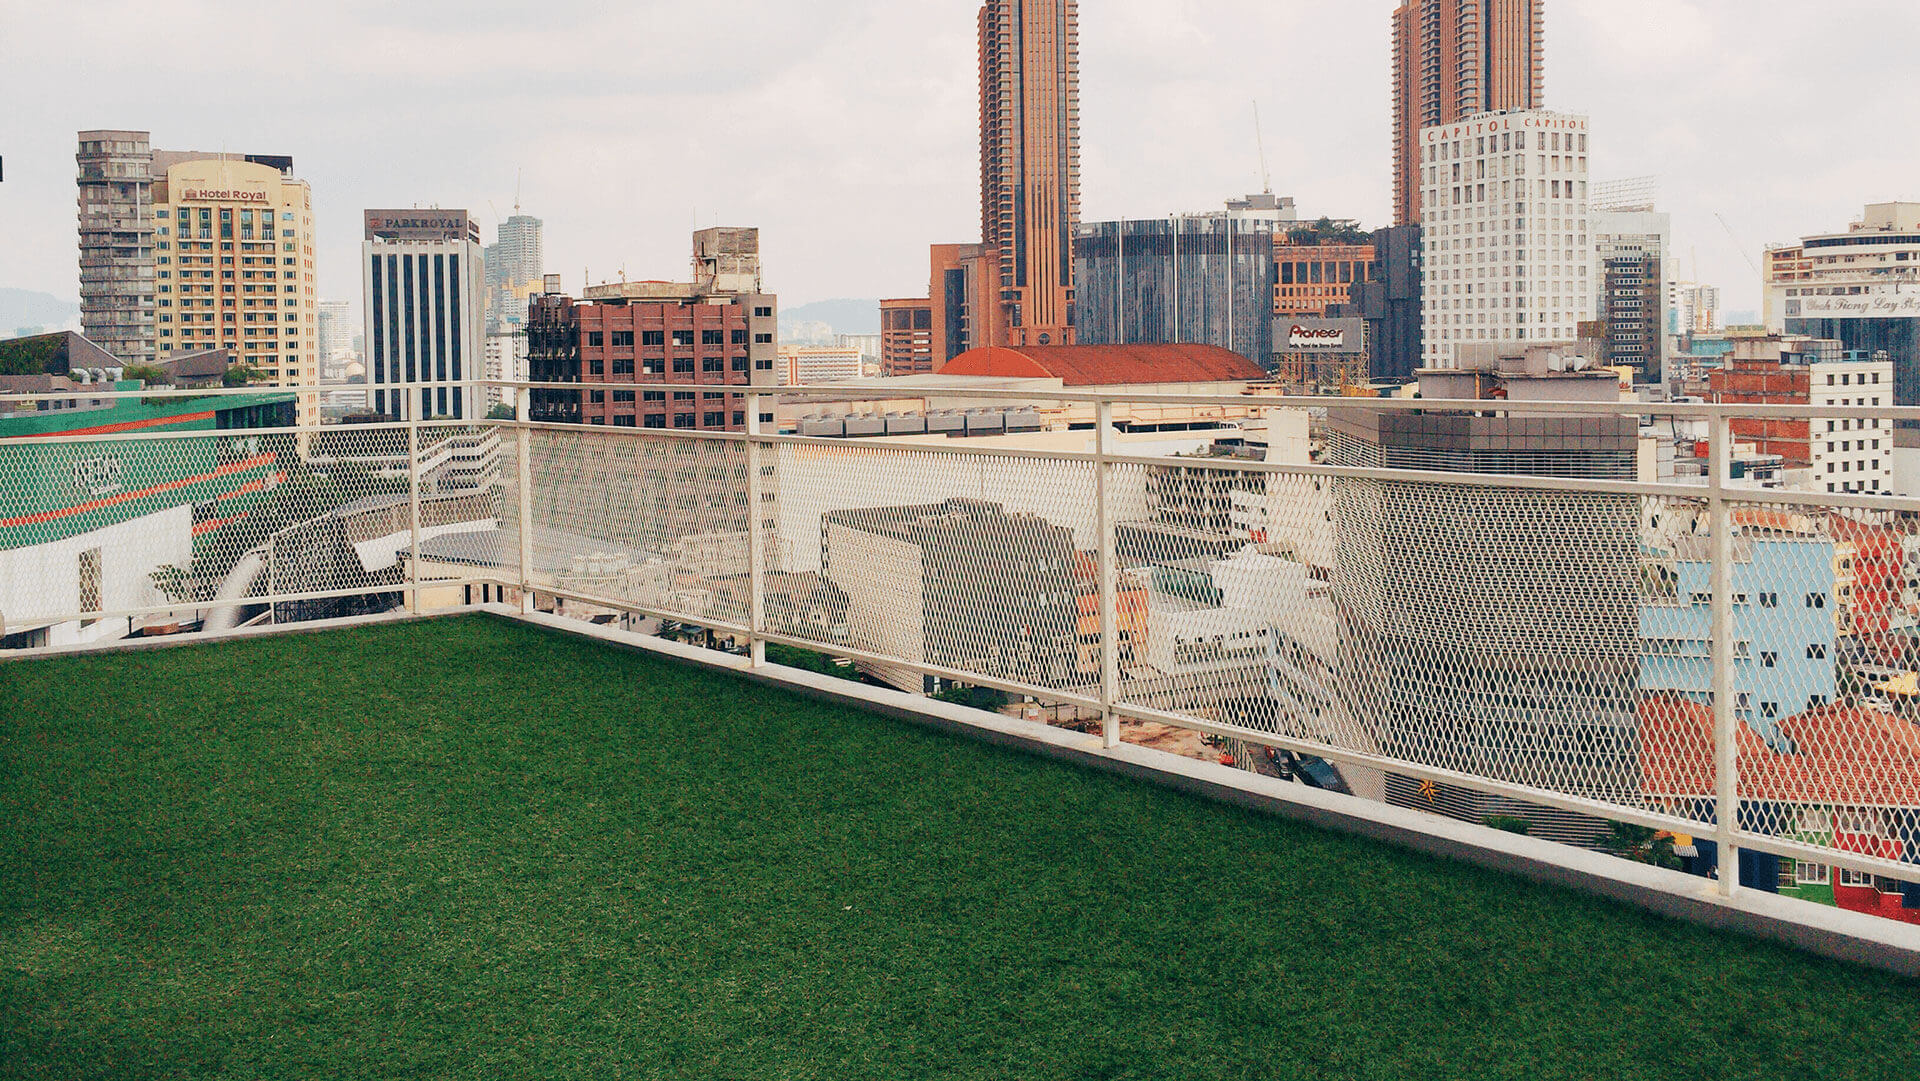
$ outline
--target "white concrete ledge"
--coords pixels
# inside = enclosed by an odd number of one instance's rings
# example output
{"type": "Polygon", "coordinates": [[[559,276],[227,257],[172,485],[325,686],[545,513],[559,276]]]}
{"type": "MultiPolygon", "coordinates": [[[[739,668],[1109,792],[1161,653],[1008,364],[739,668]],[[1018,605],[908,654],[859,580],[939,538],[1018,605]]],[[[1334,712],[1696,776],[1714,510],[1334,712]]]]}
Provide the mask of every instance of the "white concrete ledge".
{"type": "Polygon", "coordinates": [[[197,632],[113,640],[25,650],[0,651],[0,663],[62,657],[117,654],[181,648],[256,638],[304,635],[390,624],[413,622],[475,613],[486,610],[495,615],[518,615],[517,611],[498,606],[462,606],[416,615],[403,610],[370,615],[284,624],[266,624],[209,634],[197,632]]]}
{"type": "Polygon", "coordinates": [[[578,637],[703,667],[723,669],[750,680],[974,739],[1108,772],[1227,803],[1598,896],[1715,929],[1781,942],[1816,954],[1920,979],[1920,927],[1745,889],[1726,899],[1709,880],[1569,846],[1343,795],[1133,745],[1107,750],[1096,737],[775,664],[755,669],[744,658],[544,615],[523,616],[516,610],[491,607],[487,613],[578,637]]]}

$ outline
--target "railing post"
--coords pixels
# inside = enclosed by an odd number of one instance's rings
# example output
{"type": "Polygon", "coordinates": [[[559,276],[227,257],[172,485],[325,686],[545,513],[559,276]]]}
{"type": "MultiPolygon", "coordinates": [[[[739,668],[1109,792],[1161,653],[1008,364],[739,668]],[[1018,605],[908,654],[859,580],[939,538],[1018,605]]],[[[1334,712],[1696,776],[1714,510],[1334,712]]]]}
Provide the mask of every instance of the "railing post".
{"type": "Polygon", "coordinates": [[[1118,659],[1120,634],[1117,615],[1117,550],[1110,489],[1110,441],[1113,422],[1113,401],[1103,399],[1096,406],[1095,477],[1096,515],[1098,535],[1098,573],[1100,577],[1100,697],[1102,712],[1102,737],[1105,748],[1112,749],[1120,745],[1119,723],[1115,710],[1118,693],[1118,659]]]}
{"type": "Polygon", "coordinates": [[[414,391],[410,390],[405,393],[407,405],[404,411],[407,421],[410,526],[411,530],[410,541],[408,579],[410,586],[409,611],[416,616],[422,612],[420,581],[421,503],[421,453],[418,403],[413,398],[414,391]]]}
{"type": "Polygon", "coordinates": [[[525,426],[529,423],[532,388],[526,387],[515,388],[515,413],[517,424],[517,453],[519,533],[519,580],[521,613],[530,615],[536,610],[533,587],[533,503],[531,495],[532,474],[530,458],[531,452],[531,431],[525,426]]]}
{"type": "Polygon", "coordinates": [[[1732,898],[1739,886],[1739,852],[1734,842],[1738,824],[1738,720],[1736,709],[1733,586],[1734,547],[1728,487],[1733,446],[1729,416],[1717,411],[1710,419],[1709,503],[1711,538],[1712,675],[1716,793],[1715,829],[1718,852],[1719,894],[1732,898]]]}
{"type": "Polygon", "coordinates": [[[764,634],[765,630],[766,538],[763,526],[765,481],[762,475],[763,461],[761,414],[763,395],[751,392],[747,394],[746,449],[750,607],[748,624],[751,666],[762,667],[766,663],[764,634]]]}

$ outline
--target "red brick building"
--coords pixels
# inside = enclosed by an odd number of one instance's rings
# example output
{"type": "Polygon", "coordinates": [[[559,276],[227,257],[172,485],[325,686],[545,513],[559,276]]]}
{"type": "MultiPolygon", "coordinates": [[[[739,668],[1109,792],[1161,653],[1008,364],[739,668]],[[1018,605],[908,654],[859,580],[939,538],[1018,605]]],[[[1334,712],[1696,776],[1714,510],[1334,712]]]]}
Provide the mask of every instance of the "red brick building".
{"type": "Polygon", "coordinates": [[[664,429],[745,430],[747,387],[777,388],[777,297],[760,292],[756,236],[752,230],[706,230],[695,236],[697,279],[694,283],[643,282],[611,284],[587,289],[584,299],[549,294],[533,298],[528,316],[529,373],[531,382],[584,384],[581,390],[537,390],[532,393],[530,419],[539,422],[664,429]]]}

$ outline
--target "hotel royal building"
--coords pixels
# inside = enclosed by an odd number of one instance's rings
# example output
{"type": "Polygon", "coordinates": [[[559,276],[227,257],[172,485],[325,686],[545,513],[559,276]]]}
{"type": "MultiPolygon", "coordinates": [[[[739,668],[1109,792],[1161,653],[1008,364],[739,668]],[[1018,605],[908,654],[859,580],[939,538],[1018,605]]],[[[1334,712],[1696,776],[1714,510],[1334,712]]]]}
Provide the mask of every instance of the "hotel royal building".
{"type": "MultiPolygon", "coordinates": [[[[221,349],[260,374],[259,386],[317,387],[321,381],[313,210],[309,184],[293,177],[291,158],[188,155],[155,151],[152,208],[158,357],[221,349]]],[[[300,396],[301,423],[319,424],[318,393],[300,396]]]]}

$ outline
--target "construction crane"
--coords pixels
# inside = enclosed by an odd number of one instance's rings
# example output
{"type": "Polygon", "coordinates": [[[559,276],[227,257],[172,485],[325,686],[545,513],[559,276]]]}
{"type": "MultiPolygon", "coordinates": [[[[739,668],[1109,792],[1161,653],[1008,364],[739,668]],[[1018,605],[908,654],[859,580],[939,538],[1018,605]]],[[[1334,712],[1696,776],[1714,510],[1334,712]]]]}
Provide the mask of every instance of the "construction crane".
{"type": "Polygon", "coordinates": [[[1764,273],[1758,263],[1753,257],[1750,251],[1741,241],[1723,215],[1716,213],[1716,217],[1738,249],[1757,275],[1764,276],[1764,273]]]}

